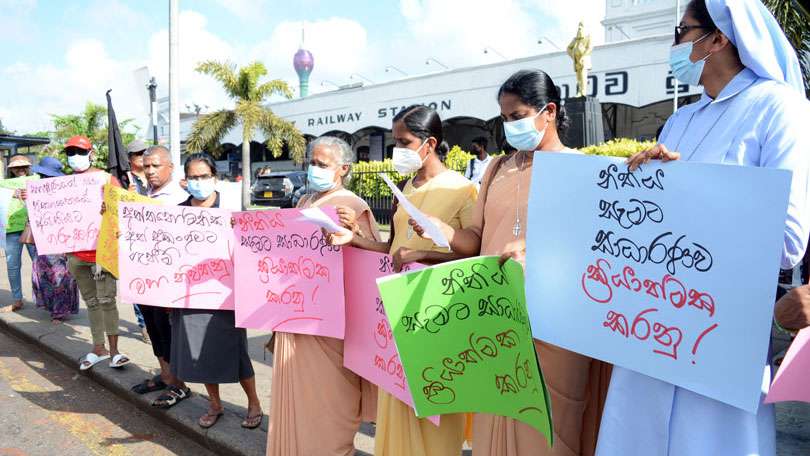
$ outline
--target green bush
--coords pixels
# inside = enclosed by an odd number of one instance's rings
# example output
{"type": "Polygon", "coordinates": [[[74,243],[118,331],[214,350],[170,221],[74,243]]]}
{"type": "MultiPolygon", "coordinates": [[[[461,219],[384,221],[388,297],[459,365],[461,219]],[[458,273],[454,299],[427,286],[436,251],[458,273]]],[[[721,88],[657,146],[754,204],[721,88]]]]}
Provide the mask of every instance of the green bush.
{"type": "MultiPolygon", "coordinates": [[[[378,197],[386,197],[392,195],[391,191],[379,177],[378,173],[386,173],[395,184],[412,175],[403,176],[396,172],[390,159],[382,161],[360,162],[353,165],[352,170],[353,176],[348,188],[363,198],[378,197]]],[[[656,145],[654,141],[641,141],[625,138],[618,138],[599,145],[585,147],[580,149],[584,154],[623,157],[627,157],[656,145]]],[[[474,156],[457,145],[451,148],[446,157],[444,163],[447,168],[463,173],[468,163],[474,156]]],[[[505,152],[501,151],[491,155],[496,156],[501,155],[505,152]]]]}
{"type": "Polygon", "coordinates": [[[634,154],[653,147],[656,143],[655,141],[639,141],[634,139],[622,138],[618,138],[598,145],[584,147],[579,150],[588,155],[597,155],[623,157],[628,157],[634,154]]]}

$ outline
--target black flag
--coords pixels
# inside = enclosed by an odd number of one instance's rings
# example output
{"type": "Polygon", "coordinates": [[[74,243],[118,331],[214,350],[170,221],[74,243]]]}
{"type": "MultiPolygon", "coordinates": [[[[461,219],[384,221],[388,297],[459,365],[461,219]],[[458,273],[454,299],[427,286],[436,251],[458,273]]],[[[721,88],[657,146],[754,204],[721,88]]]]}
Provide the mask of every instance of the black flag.
{"type": "Polygon", "coordinates": [[[126,190],[129,186],[129,176],[130,166],[126,147],[123,143],[112,104],[110,95],[111,89],[106,92],[108,125],[108,159],[107,170],[120,181],[121,185],[126,190]]]}

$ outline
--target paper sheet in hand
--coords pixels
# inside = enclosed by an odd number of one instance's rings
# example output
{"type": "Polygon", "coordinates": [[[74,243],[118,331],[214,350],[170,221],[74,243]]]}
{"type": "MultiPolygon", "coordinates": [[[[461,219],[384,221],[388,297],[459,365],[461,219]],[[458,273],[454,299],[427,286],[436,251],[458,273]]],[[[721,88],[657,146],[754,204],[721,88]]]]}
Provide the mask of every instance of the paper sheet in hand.
{"type": "Polygon", "coordinates": [[[425,232],[433,241],[437,246],[450,249],[449,242],[439,228],[427,218],[427,216],[414,206],[392,181],[385,174],[381,173],[379,174],[389,187],[399,202],[414,221],[423,228],[425,232]]]}
{"type": "Polygon", "coordinates": [[[300,210],[301,216],[297,221],[304,221],[312,223],[322,228],[326,229],[327,232],[332,233],[346,233],[349,231],[338,224],[318,207],[313,207],[305,209],[300,210]]]}

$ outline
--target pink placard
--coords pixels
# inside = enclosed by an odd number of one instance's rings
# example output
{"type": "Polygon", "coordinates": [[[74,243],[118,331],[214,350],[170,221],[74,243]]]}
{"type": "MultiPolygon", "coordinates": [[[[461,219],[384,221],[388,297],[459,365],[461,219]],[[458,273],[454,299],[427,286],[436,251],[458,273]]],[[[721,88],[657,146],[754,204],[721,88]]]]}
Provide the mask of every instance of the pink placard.
{"type": "Polygon", "coordinates": [[[775,377],[765,401],[767,403],[790,401],[800,401],[810,403],[810,328],[806,328],[799,332],[792,343],[775,377]]]}
{"type": "Polygon", "coordinates": [[[101,222],[101,210],[103,199],[102,187],[110,178],[109,174],[102,172],[91,172],[61,177],[27,181],[27,195],[26,205],[28,210],[30,227],[34,236],[38,253],[43,254],[54,254],[95,250],[101,222]]]}
{"type": "MultiPolygon", "coordinates": [[[[299,209],[282,209],[276,210],[234,212],[235,253],[236,299],[236,323],[239,327],[341,338],[344,336],[345,314],[342,253],[339,247],[328,246],[320,227],[301,220],[299,209]]],[[[321,208],[333,219],[337,218],[334,208],[321,208]]]]}
{"type": "MultiPolygon", "coordinates": [[[[392,259],[389,255],[348,247],[343,250],[344,278],[346,302],[346,332],[344,340],[344,366],[413,408],[413,401],[391,330],[376,283],[377,278],[386,276],[394,273],[392,259]]],[[[424,268],[422,264],[414,263],[404,266],[404,270],[416,270],[424,268]]],[[[439,425],[439,416],[428,417],[434,424],[439,425]]]]}
{"type": "Polygon", "coordinates": [[[206,309],[234,309],[234,276],[232,254],[233,236],[229,212],[221,209],[174,206],[162,206],[123,202],[118,204],[119,218],[119,292],[122,301],[162,307],[206,309]]]}

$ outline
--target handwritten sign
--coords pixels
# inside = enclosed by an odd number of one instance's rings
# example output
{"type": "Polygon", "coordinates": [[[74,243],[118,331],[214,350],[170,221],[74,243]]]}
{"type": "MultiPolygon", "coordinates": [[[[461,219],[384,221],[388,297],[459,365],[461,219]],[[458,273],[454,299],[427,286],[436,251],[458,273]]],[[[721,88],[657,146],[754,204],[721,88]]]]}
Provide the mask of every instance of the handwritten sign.
{"type": "Polygon", "coordinates": [[[9,206],[13,197],[14,191],[6,188],[0,188],[0,248],[5,249],[6,245],[6,226],[9,210],[9,206]]]}
{"type": "MultiPolygon", "coordinates": [[[[344,366],[391,394],[401,401],[413,407],[413,399],[406,379],[393,336],[375,280],[394,273],[392,256],[348,247],[343,250],[344,278],[346,302],[346,326],[344,342],[344,366]]],[[[412,271],[424,268],[422,264],[414,263],[404,266],[404,271],[412,271]]],[[[439,417],[429,417],[434,424],[439,425],[439,417]]]]}
{"type": "Polygon", "coordinates": [[[232,231],[229,212],[221,209],[177,206],[160,206],[121,202],[118,206],[120,234],[119,241],[119,293],[123,301],[162,307],[206,309],[234,309],[234,277],[232,256],[232,231]]]}
{"type": "MultiPolygon", "coordinates": [[[[25,203],[21,200],[17,198],[13,198],[9,203],[7,210],[7,215],[3,218],[6,222],[6,228],[4,232],[14,233],[23,231],[26,223],[28,219],[28,215],[25,203]]],[[[0,188],[12,190],[18,190],[26,188],[26,182],[39,179],[39,175],[33,175],[7,179],[0,179],[0,188]]]]}
{"type": "Polygon", "coordinates": [[[27,182],[28,197],[26,202],[28,210],[30,224],[39,254],[54,254],[95,250],[101,222],[101,209],[103,200],[102,187],[110,178],[109,174],[102,172],[91,172],[27,182]]]}
{"type": "Polygon", "coordinates": [[[808,381],[808,373],[810,373],[810,328],[804,328],[797,336],[792,343],[775,377],[765,401],[767,403],[790,401],[800,401],[810,403],[810,381],[808,381]]]}
{"type": "Polygon", "coordinates": [[[754,413],[759,403],[763,364],[767,354],[775,291],[783,241],[790,173],[783,170],[680,162],[647,165],[630,174],[623,162],[614,159],[563,154],[540,154],[535,157],[529,206],[529,230],[527,234],[527,294],[533,330],[541,340],[648,375],[754,413]]]}
{"type": "Polygon", "coordinates": [[[136,193],[127,191],[121,188],[106,184],[103,189],[105,211],[102,217],[98,239],[96,257],[97,263],[117,278],[119,277],[118,264],[118,237],[119,232],[118,217],[118,202],[136,202],[144,204],[158,204],[155,200],[136,193]]]}
{"type": "MultiPolygon", "coordinates": [[[[240,327],[333,337],[342,339],[344,335],[345,311],[342,258],[340,248],[327,245],[321,228],[301,220],[301,211],[297,209],[250,211],[234,213],[235,252],[236,296],[236,325],[240,327]]],[[[337,217],[333,207],[324,210],[331,217],[337,217]]]]}
{"type": "Polygon", "coordinates": [[[550,402],[537,360],[524,297],[524,284],[522,267],[514,261],[507,261],[501,268],[495,255],[456,261],[410,273],[389,276],[377,280],[378,285],[411,390],[418,416],[465,412],[480,412],[506,416],[525,422],[546,436],[547,442],[552,443],[550,402]]]}

